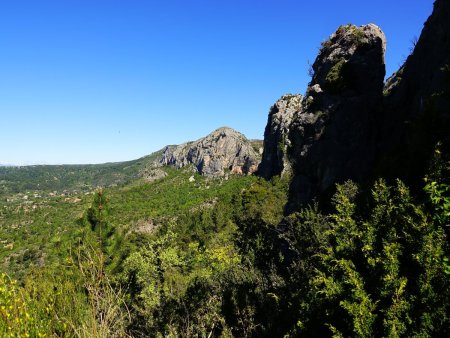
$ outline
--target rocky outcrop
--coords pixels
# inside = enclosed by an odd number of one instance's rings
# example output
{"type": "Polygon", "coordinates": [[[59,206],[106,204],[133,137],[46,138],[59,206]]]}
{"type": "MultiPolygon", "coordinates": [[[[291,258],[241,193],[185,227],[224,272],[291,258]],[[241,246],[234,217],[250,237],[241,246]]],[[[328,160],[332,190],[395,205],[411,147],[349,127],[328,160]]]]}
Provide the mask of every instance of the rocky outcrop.
{"type": "Polygon", "coordinates": [[[290,145],[290,141],[288,137],[291,124],[295,114],[301,110],[301,106],[302,96],[289,94],[281,97],[270,109],[267,123],[264,134],[264,144],[262,158],[261,162],[258,168],[258,175],[268,179],[276,175],[281,175],[292,172],[289,160],[287,156],[287,152],[290,145]]]}
{"type": "Polygon", "coordinates": [[[335,184],[350,179],[360,183],[365,183],[377,177],[400,178],[413,188],[421,188],[437,143],[445,153],[450,154],[450,19],[450,2],[446,0],[435,0],[433,13],[427,21],[412,53],[401,68],[384,84],[385,67],[384,60],[386,40],[382,31],[374,23],[358,27],[351,25],[342,26],[324,43],[312,67],[313,76],[298,110],[292,114],[286,114],[283,100],[278,101],[270,112],[265,134],[265,150],[259,171],[261,176],[268,178],[278,175],[291,165],[293,174],[287,213],[333,191],[335,184]],[[287,146],[287,156],[277,147],[280,143],[287,146]]]}
{"type": "Polygon", "coordinates": [[[145,181],[150,182],[156,181],[161,179],[167,176],[168,174],[163,170],[159,168],[155,167],[153,168],[146,168],[140,172],[140,175],[145,181]]]}
{"type": "Polygon", "coordinates": [[[176,146],[170,146],[166,147],[160,160],[160,165],[172,165],[179,168],[189,165],[193,165],[200,174],[207,176],[223,176],[227,173],[240,174],[247,174],[255,172],[260,161],[260,157],[245,136],[230,128],[224,127],[216,130],[207,136],[196,141],[183,144],[176,146]]]}
{"type": "Polygon", "coordinates": [[[394,105],[400,110],[395,114],[404,117],[413,117],[423,112],[425,108],[424,101],[432,95],[439,93],[443,88],[448,87],[448,77],[443,68],[450,65],[450,2],[445,0],[437,0],[434,5],[434,9],[432,14],[425,23],[420,37],[415,44],[413,52],[407,59],[402,67],[390,77],[385,86],[386,105],[394,105]]]}
{"type": "Polygon", "coordinates": [[[302,205],[309,202],[314,197],[334,187],[335,183],[351,179],[359,181],[369,173],[375,157],[375,120],[381,109],[383,84],[385,72],[384,56],[386,41],[383,33],[374,23],[358,27],[351,25],[342,26],[324,43],[312,67],[314,74],[302,103],[302,110],[294,116],[289,133],[290,148],[289,157],[293,166],[294,176],[291,187],[291,203],[302,205]]]}
{"type": "Polygon", "coordinates": [[[389,177],[400,177],[409,185],[423,186],[422,179],[426,173],[434,147],[440,141],[448,146],[450,131],[450,35],[450,2],[446,0],[436,0],[432,14],[425,23],[423,30],[415,45],[412,53],[401,68],[387,80],[384,90],[385,97],[383,113],[379,119],[379,134],[377,166],[377,170],[380,176],[389,177]]]}

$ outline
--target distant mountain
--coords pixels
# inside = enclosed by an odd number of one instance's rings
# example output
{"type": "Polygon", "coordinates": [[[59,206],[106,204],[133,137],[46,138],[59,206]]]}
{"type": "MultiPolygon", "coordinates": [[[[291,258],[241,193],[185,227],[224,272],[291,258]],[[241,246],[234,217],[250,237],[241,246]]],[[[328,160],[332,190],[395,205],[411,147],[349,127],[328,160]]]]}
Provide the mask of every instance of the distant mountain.
{"type": "Polygon", "coordinates": [[[122,184],[138,177],[139,171],[145,164],[145,158],[139,160],[117,163],[111,163],[91,165],[38,165],[14,167],[8,167],[4,166],[0,167],[0,193],[14,193],[32,190],[56,191],[71,190],[85,191],[100,186],[109,186],[122,184]]]}
{"type": "Polygon", "coordinates": [[[201,174],[207,176],[221,176],[228,172],[235,174],[245,174],[254,172],[259,163],[262,141],[256,140],[249,141],[244,135],[230,128],[220,128],[205,137],[195,141],[176,146],[167,146],[161,150],[139,159],[123,162],[85,165],[56,165],[0,166],[0,194],[15,193],[27,191],[89,191],[99,186],[107,187],[127,184],[138,179],[150,181],[163,177],[167,174],[160,168],[169,165],[179,168],[190,165],[201,174]]]}
{"type": "Polygon", "coordinates": [[[255,141],[251,142],[242,134],[228,127],[221,127],[205,137],[193,142],[190,142],[176,146],[169,146],[164,149],[160,163],[164,165],[173,165],[179,168],[192,164],[200,174],[207,176],[222,176],[228,172],[234,174],[246,174],[255,172],[260,161],[260,153],[254,147],[255,141]]]}

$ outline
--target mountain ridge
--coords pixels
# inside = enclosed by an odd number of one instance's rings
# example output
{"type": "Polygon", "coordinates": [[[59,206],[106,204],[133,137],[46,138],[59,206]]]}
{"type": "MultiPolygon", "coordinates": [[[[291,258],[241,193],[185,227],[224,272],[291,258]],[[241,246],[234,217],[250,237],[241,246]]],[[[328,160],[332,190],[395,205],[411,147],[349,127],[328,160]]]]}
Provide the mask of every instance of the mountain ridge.
{"type": "Polygon", "coordinates": [[[200,174],[212,177],[225,175],[225,171],[232,174],[247,174],[255,170],[259,162],[260,156],[254,148],[263,141],[249,140],[242,134],[229,127],[222,127],[197,140],[184,143],[180,145],[169,145],[157,151],[137,159],[126,161],[95,164],[74,164],[11,166],[0,166],[0,194],[15,193],[27,190],[51,190],[61,191],[66,190],[89,191],[99,186],[108,187],[127,184],[135,180],[142,179],[146,181],[164,177],[163,173],[155,170],[171,164],[177,168],[177,164],[183,157],[183,164],[179,168],[192,164],[200,174]],[[167,159],[167,151],[178,147],[185,147],[190,144],[201,144],[208,140],[206,149],[199,149],[197,157],[203,160],[207,157],[203,152],[209,150],[209,160],[207,164],[203,162],[202,167],[197,167],[201,162],[193,163],[186,153],[173,157],[173,163],[167,159]],[[215,133],[225,133],[221,140],[229,146],[224,153],[218,145],[211,141],[215,133]],[[225,170],[225,164],[233,167],[229,170],[225,170]],[[224,164],[214,157],[225,159],[224,164]],[[237,152],[244,150],[242,155],[237,152]],[[209,170],[208,164],[212,165],[209,170]]]}

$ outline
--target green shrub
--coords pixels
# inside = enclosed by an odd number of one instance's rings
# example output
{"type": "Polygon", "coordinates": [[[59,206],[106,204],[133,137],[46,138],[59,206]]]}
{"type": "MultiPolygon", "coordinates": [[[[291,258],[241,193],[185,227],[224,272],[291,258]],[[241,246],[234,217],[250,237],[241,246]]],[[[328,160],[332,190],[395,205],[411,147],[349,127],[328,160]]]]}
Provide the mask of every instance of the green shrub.
{"type": "Polygon", "coordinates": [[[53,303],[40,303],[35,300],[31,299],[24,289],[18,286],[16,281],[12,280],[5,274],[1,272],[0,277],[0,336],[5,337],[46,337],[51,335],[52,322],[53,320],[53,303]]]}
{"type": "Polygon", "coordinates": [[[329,90],[331,93],[336,94],[345,90],[348,86],[348,81],[345,74],[346,64],[347,61],[343,58],[341,58],[332,66],[327,75],[325,79],[325,90],[329,90]]]}
{"type": "Polygon", "coordinates": [[[450,285],[442,265],[443,258],[448,249],[442,228],[431,222],[421,206],[414,203],[407,188],[399,181],[395,187],[388,187],[382,180],[375,185],[372,193],[373,203],[368,216],[360,217],[357,213],[355,199],[358,191],[353,183],[347,183],[339,187],[334,199],[336,213],[331,215],[331,228],[325,232],[326,238],[320,251],[317,272],[311,283],[313,292],[312,301],[320,306],[322,314],[321,319],[333,335],[362,337],[378,335],[394,337],[419,335],[426,336],[445,336],[449,327],[448,308],[448,298],[450,294],[450,285]]]}

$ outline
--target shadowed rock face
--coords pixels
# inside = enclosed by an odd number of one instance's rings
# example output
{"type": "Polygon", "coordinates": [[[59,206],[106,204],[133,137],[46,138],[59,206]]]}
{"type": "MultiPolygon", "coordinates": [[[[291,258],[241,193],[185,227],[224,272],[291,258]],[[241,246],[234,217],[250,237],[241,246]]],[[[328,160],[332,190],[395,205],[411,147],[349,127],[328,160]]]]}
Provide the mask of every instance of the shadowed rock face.
{"type": "Polygon", "coordinates": [[[291,172],[291,167],[287,155],[288,148],[290,144],[288,136],[291,124],[294,117],[301,109],[302,95],[284,95],[271,107],[264,135],[264,150],[261,162],[258,168],[258,175],[268,179],[276,175],[281,175],[291,172]]]}
{"type": "Polygon", "coordinates": [[[247,174],[255,172],[259,163],[260,158],[258,153],[254,150],[250,142],[245,136],[230,128],[224,127],[216,130],[207,136],[196,141],[183,144],[176,146],[168,146],[164,151],[159,164],[166,165],[172,165],[178,168],[193,164],[199,173],[206,176],[223,176],[228,172],[234,174],[247,174]]]}
{"type": "Polygon", "coordinates": [[[430,157],[437,142],[442,142],[449,147],[450,123],[450,64],[450,0],[436,0],[433,12],[426,22],[412,53],[401,68],[387,80],[384,90],[385,96],[383,114],[380,118],[379,127],[378,157],[377,166],[380,175],[387,177],[400,177],[409,185],[422,185],[422,181],[430,161],[430,157]]]}
{"type": "Polygon", "coordinates": [[[334,187],[335,183],[342,182],[348,179],[359,181],[369,173],[375,157],[375,121],[381,110],[383,83],[385,72],[384,56],[386,41],[383,33],[376,25],[370,24],[359,27],[351,25],[342,26],[325,42],[313,65],[314,74],[303,101],[301,111],[295,115],[290,128],[289,139],[291,144],[289,156],[293,166],[294,177],[291,188],[291,201],[299,205],[309,202],[313,197],[334,187]]]}
{"type": "Polygon", "coordinates": [[[385,90],[387,105],[396,105],[399,110],[396,114],[402,116],[402,115],[415,116],[424,110],[424,100],[432,95],[441,91],[444,87],[448,87],[446,74],[441,69],[450,63],[450,2],[446,0],[437,0],[434,5],[434,9],[432,14],[427,20],[412,53],[407,59],[404,65],[395,73],[390,77],[386,83],[385,90]]]}

